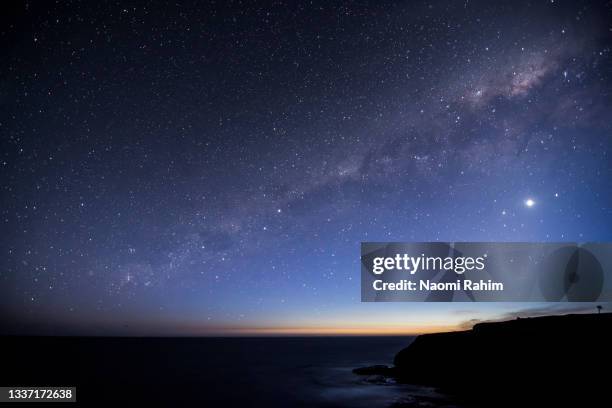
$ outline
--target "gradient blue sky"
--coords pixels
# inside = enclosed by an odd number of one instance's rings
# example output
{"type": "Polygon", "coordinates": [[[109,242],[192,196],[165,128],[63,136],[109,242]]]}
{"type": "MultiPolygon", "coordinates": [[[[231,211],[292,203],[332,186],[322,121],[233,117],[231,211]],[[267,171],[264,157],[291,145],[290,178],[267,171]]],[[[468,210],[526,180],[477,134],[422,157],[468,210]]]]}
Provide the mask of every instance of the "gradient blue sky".
{"type": "Polygon", "coordinates": [[[365,304],[360,302],[359,242],[364,241],[610,241],[612,228],[612,198],[609,113],[612,107],[610,5],[603,2],[431,2],[287,5],[283,3],[147,5],[23,3],[5,11],[0,35],[0,129],[2,148],[2,236],[0,240],[0,314],[9,332],[104,334],[218,334],[276,332],[417,332],[455,328],[472,319],[492,319],[522,310],[541,310],[542,304],[365,304]]]}

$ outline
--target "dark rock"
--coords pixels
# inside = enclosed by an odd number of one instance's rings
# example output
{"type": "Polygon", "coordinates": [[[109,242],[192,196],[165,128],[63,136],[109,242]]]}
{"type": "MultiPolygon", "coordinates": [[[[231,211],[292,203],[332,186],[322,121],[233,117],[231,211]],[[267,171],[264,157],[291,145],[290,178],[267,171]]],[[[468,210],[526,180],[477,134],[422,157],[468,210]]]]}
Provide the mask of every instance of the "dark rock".
{"type": "Polygon", "coordinates": [[[612,364],[612,314],[583,314],[519,319],[511,321],[476,324],[472,330],[422,335],[395,356],[395,376],[403,382],[432,385],[470,396],[486,397],[504,393],[506,400],[519,399],[534,391],[548,402],[557,397],[562,401],[571,398],[577,399],[602,393],[605,374],[595,374],[602,369],[608,371],[612,364]]]}
{"type": "Polygon", "coordinates": [[[501,406],[515,405],[549,405],[574,403],[591,405],[607,397],[609,371],[612,366],[612,314],[588,314],[526,318],[509,321],[477,324],[472,330],[422,335],[395,356],[393,368],[380,365],[355,369],[357,375],[380,375],[394,378],[399,382],[432,386],[439,388],[458,397],[469,405],[477,404],[501,406]]]}
{"type": "Polygon", "coordinates": [[[371,366],[358,368],[353,369],[353,373],[360,375],[370,375],[393,376],[393,369],[385,365],[375,365],[371,366]]]}

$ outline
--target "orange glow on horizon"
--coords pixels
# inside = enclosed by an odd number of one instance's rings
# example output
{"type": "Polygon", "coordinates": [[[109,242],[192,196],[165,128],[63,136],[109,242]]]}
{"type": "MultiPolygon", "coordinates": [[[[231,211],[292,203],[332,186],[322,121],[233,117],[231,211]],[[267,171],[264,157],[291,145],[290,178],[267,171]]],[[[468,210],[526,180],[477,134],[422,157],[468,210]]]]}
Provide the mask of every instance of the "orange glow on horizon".
{"type": "Polygon", "coordinates": [[[234,327],[230,328],[226,327],[219,327],[208,333],[213,334],[244,336],[254,335],[271,336],[275,335],[286,336],[298,335],[309,336],[317,336],[326,335],[330,336],[363,335],[377,336],[404,335],[417,335],[431,333],[454,331],[463,329],[456,325],[428,325],[426,326],[368,326],[346,327],[320,327],[316,326],[308,327],[234,327]]]}

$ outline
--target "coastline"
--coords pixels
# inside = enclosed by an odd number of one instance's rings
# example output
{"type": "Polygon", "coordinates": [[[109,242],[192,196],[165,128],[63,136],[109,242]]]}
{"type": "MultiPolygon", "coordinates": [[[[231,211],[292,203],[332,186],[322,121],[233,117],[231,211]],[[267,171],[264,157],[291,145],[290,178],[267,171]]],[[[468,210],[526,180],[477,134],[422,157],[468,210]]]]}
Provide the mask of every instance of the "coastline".
{"type": "Polygon", "coordinates": [[[396,354],[393,366],[377,365],[353,369],[354,373],[361,376],[379,376],[393,379],[401,383],[432,386],[457,396],[473,404],[490,404],[501,405],[522,403],[529,398],[540,403],[549,403],[554,400],[577,401],[583,398],[583,391],[587,389],[591,396],[598,399],[605,399],[604,377],[597,377],[595,367],[609,367],[612,362],[612,358],[605,345],[612,344],[612,313],[599,314],[576,314],[527,318],[498,322],[476,324],[471,330],[420,335],[409,345],[396,354]],[[499,395],[505,395],[501,401],[499,395]]]}

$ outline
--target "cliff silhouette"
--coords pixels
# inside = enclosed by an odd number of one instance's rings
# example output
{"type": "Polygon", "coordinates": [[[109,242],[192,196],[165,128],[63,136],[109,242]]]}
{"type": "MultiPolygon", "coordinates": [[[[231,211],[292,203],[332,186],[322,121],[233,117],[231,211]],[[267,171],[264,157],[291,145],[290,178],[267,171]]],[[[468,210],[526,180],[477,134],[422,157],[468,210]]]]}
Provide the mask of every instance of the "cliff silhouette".
{"type": "Polygon", "coordinates": [[[497,405],[524,403],[526,397],[531,402],[547,405],[555,401],[590,401],[594,398],[605,398],[607,394],[608,373],[612,366],[612,313],[600,314],[580,314],[517,319],[509,321],[476,324],[471,330],[421,335],[395,356],[394,367],[379,366],[367,367],[354,370],[355,374],[392,377],[401,382],[434,386],[464,397],[470,401],[494,401],[497,405]]]}

